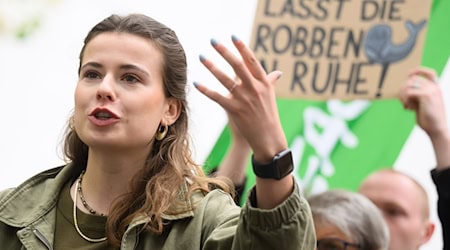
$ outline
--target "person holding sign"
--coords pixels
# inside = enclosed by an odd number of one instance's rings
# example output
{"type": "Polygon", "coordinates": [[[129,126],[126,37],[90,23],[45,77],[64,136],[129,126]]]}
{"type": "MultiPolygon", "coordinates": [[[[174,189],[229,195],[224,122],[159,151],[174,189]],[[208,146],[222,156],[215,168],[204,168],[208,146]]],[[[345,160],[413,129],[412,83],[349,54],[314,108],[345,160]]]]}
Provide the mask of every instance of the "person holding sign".
{"type": "Polygon", "coordinates": [[[234,36],[232,40],[240,55],[236,56],[215,40],[211,41],[213,48],[230,64],[241,81],[237,83],[202,55],[199,61],[232,93],[226,97],[198,83],[193,84],[199,91],[220,105],[229,113],[253,151],[253,166],[258,177],[245,206],[241,209],[234,203],[229,193],[233,189],[220,179],[207,177],[191,157],[188,135],[188,118],[186,94],[187,69],[185,53],[174,31],[146,15],[132,14],[125,16],[111,15],[93,27],[85,39],[80,55],[79,78],[75,91],[75,107],[67,131],[64,151],[69,164],[36,175],[19,186],[0,193],[0,243],[3,249],[252,249],[314,249],[315,237],[311,212],[292,175],[292,160],[278,116],[274,86],[280,72],[266,73],[245,44],[234,36]]]}
{"type": "MultiPolygon", "coordinates": [[[[436,73],[431,69],[420,67],[411,71],[407,80],[400,89],[400,99],[404,107],[415,112],[417,124],[424,130],[429,137],[434,149],[437,166],[431,172],[431,176],[436,186],[438,195],[438,214],[443,228],[444,249],[450,249],[450,217],[447,211],[450,206],[450,197],[449,192],[450,174],[450,135],[446,119],[445,110],[441,89],[438,83],[436,73]]],[[[391,170],[382,170],[374,173],[362,183],[360,191],[371,198],[383,210],[391,230],[392,241],[390,249],[417,249],[429,240],[434,230],[434,224],[430,221],[427,195],[422,186],[410,177],[402,173],[391,170]]]]}
{"type": "Polygon", "coordinates": [[[450,132],[448,127],[443,97],[440,86],[438,85],[437,76],[434,70],[426,68],[419,68],[412,71],[408,80],[401,89],[400,98],[405,108],[414,111],[416,115],[417,124],[426,132],[430,139],[434,149],[437,167],[431,171],[431,176],[436,186],[438,197],[438,214],[442,225],[443,239],[443,249],[450,249],[450,171],[450,132]]]}

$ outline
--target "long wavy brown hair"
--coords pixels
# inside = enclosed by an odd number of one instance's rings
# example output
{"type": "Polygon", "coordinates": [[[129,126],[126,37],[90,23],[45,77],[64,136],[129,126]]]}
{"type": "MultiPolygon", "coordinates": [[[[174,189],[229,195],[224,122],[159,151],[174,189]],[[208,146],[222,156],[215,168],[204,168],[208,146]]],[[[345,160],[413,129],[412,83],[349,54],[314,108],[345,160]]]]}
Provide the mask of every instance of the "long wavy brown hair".
{"type": "MultiPolygon", "coordinates": [[[[184,199],[189,199],[194,191],[208,192],[214,188],[220,188],[232,194],[234,188],[224,179],[206,177],[200,166],[194,163],[191,154],[188,131],[188,110],[186,96],[187,66],[185,53],[174,31],[157,21],[147,16],[139,14],[132,14],[127,16],[111,15],[93,27],[85,38],[83,47],[80,53],[80,67],[86,45],[95,37],[102,33],[107,32],[129,33],[151,40],[159,49],[163,56],[162,72],[165,96],[177,99],[181,107],[180,115],[176,122],[170,126],[166,137],[160,141],[153,139],[151,150],[148,154],[146,163],[133,178],[130,184],[130,192],[120,197],[113,203],[108,216],[106,228],[108,241],[113,246],[118,247],[127,227],[136,216],[144,214],[152,218],[143,228],[160,235],[164,228],[162,214],[174,212],[168,210],[170,206],[178,201],[177,195],[181,186],[189,179],[189,191],[184,199]]],[[[64,156],[73,163],[80,172],[86,168],[88,156],[88,146],[80,139],[75,130],[69,126],[66,135],[64,143],[64,156]]]]}

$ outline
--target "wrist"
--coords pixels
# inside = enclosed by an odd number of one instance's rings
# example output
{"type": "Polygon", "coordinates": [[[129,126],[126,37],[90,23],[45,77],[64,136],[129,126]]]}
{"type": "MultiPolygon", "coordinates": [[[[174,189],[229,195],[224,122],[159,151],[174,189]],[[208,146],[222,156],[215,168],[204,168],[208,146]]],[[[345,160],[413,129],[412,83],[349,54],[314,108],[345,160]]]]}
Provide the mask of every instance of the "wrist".
{"type": "Polygon", "coordinates": [[[291,173],[292,173],[293,169],[293,165],[292,154],[290,149],[285,149],[276,154],[273,158],[269,161],[260,162],[255,159],[254,155],[252,155],[252,167],[254,172],[257,177],[265,179],[272,179],[279,180],[291,173]]]}
{"type": "Polygon", "coordinates": [[[433,146],[434,151],[436,160],[436,168],[439,169],[444,169],[449,167],[450,165],[450,133],[449,135],[447,131],[431,136],[430,134],[430,139],[433,146]]]}

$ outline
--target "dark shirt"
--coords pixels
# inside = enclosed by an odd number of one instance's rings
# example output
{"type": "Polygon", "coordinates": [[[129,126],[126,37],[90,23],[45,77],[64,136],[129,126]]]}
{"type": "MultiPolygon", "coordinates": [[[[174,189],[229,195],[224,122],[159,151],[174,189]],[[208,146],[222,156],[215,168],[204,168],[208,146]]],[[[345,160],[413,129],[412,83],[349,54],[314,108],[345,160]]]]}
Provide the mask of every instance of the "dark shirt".
{"type": "MultiPolygon", "coordinates": [[[[92,243],[85,240],[77,233],[74,223],[73,210],[74,204],[70,194],[70,190],[71,182],[67,182],[61,191],[57,202],[54,244],[54,249],[70,249],[101,250],[112,249],[105,241],[97,243],[92,243]]],[[[90,238],[101,238],[106,235],[105,228],[107,218],[102,216],[87,214],[77,208],[77,222],[81,231],[90,238]]]]}
{"type": "Polygon", "coordinates": [[[446,169],[440,170],[433,169],[431,172],[431,176],[434,183],[436,187],[438,196],[438,205],[437,203],[438,215],[442,226],[443,240],[443,250],[450,250],[450,168],[446,169]]]}

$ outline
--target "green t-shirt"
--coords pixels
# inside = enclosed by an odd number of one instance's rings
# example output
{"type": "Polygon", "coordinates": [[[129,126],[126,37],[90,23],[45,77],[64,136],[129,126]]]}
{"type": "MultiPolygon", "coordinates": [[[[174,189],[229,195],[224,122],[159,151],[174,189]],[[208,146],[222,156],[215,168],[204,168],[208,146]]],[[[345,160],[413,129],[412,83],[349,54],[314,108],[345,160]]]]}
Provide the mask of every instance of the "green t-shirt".
{"type": "MultiPolygon", "coordinates": [[[[75,228],[73,217],[73,201],[70,195],[70,187],[73,182],[68,182],[61,191],[57,202],[55,234],[54,241],[54,249],[72,249],[95,250],[114,249],[108,245],[106,240],[98,243],[94,243],[87,241],[81,237],[75,228]]],[[[81,211],[77,208],[77,222],[81,232],[88,237],[95,239],[105,237],[105,233],[106,217],[88,214],[81,211]]]]}

